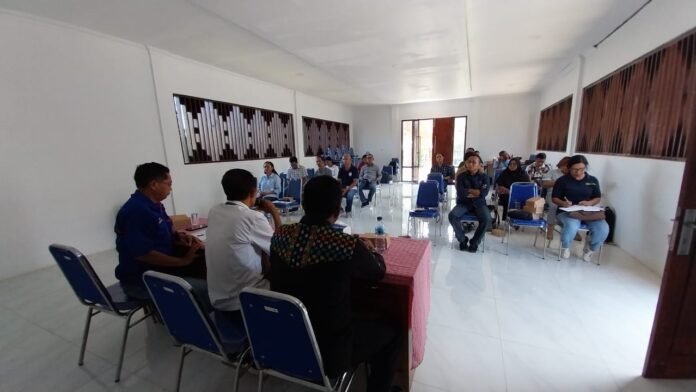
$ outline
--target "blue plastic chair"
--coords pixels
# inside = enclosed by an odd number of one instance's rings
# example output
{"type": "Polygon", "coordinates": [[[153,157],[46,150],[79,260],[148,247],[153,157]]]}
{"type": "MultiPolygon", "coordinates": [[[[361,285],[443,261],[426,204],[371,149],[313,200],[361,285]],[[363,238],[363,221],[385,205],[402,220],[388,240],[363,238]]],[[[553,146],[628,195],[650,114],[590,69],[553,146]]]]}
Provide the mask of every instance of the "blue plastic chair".
{"type": "Polygon", "coordinates": [[[299,180],[291,180],[287,181],[287,187],[283,191],[284,197],[291,197],[294,199],[292,201],[282,200],[278,200],[273,202],[274,206],[284,213],[286,213],[291,209],[295,208],[299,209],[301,207],[302,181],[298,179],[299,180]]]}
{"type": "Polygon", "coordinates": [[[418,219],[434,219],[435,221],[440,223],[439,228],[439,234],[441,237],[442,230],[441,213],[439,207],[439,195],[438,184],[434,181],[430,181],[420,182],[417,194],[416,207],[417,209],[409,212],[409,230],[412,224],[415,228],[415,221],[418,219]]]}
{"type": "Polygon", "coordinates": [[[255,364],[258,371],[258,392],[262,391],[264,375],[272,376],[302,385],[314,389],[325,391],[348,391],[354,373],[352,369],[345,372],[335,381],[330,380],[324,372],[321,355],[306,308],[297,298],[285,294],[249,287],[242,290],[240,295],[241,309],[255,364]]]}
{"type": "Polygon", "coordinates": [[[82,342],[79,356],[78,365],[82,367],[92,317],[97,314],[102,313],[118,317],[125,321],[121,347],[115,378],[115,382],[119,382],[128,334],[130,329],[151,315],[146,306],[150,304],[149,300],[134,299],[127,297],[119,283],[105,287],[84,255],[73,247],[57,244],[53,244],[48,247],[50,252],[68,281],[79,300],[82,304],[88,307],[88,311],[84,329],[82,342]],[[145,310],[145,315],[137,320],[131,323],[132,316],[141,309],[145,310]]]}
{"type": "Polygon", "coordinates": [[[181,352],[175,390],[179,392],[185,357],[194,350],[214,356],[229,365],[235,367],[235,383],[232,388],[233,392],[237,390],[243,362],[249,351],[248,342],[242,320],[232,321],[214,314],[215,322],[203,311],[199,301],[192,289],[191,285],[182,278],[154,271],[146,271],[143,276],[143,280],[170,334],[181,346],[181,352]]]}
{"type": "Polygon", "coordinates": [[[429,173],[427,176],[427,180],[431,180],[436,181],[438,185],[438,189],[440,197],[440,202],[444,202],[446,201],[446,197],[445,196],[447,191],[447,187],[443,174],[439,173],[429,173]]]}
{"type": "MultiPolygon", "coordinates": [[[[526,182],[518,182],[511,185],[508,206],[508,210],[509,212],[514,205],[524,206],[527,200],[538,195],[538,188],[536,183],[526,182]]],[[[536,246],[537,239],[539,231],[543,231],[546,236],[548,227],[545,219],[524,220],[511,218],[508,212],[507,223],[507,240],[506,255],[509,255],[509,247],[511,231],[512,226],[531,227],[539,229],[535,231],[535,235],[534,246],[536,246]]],[[[545,259],[546,246],[544,246],[542,259],[545,259]]],[[[544,236],[544,242],[546,237],[544,236]]]]}
{"type": "Polygon", "coordinates": [[[311,168],[306,169],[307,171],[307,173],[309,178],[313,178],[315,175],[315,169],[311,168]]]}

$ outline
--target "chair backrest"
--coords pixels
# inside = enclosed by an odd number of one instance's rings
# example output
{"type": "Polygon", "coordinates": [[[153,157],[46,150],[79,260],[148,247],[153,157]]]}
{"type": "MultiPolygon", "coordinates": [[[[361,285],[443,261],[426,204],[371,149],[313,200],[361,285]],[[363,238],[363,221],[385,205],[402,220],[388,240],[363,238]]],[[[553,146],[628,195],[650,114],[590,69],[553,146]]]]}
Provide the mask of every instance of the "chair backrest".
{"type": "Polygon", "coordinates": [[[108,311],[117,312],[110,295],[101,281],[84,255],[76,249],[69,246],[57,244],[53,244],[49,246],[49,250],[55,260],[71,286],[81,303],[90,306],[97,306],[108,311]]]}
{"type": "Polygon", "coordinates": [[[382,173],[389,174],[387,175],[393,176],[394,174],[394,168],[388,165],[384,166],[382,166],[382,173]]]}
{"type": "Polygon", "coordinates": [[[308,177],[310,178],[314,177],[315,173],[315,169],[311,168],[306,169],[307,171],[308,177]]]}
{"type": "Polygon", "coordinates": [[[422,181],[420,182],[417,195],[416,206],[420,208],[438,208],[439,204],[439,191],[437,182],[433,180],[429,180],[427,181],[422,181]]]}
{"type": "Polygon", "coordinates": [[[439,193],[442,194],[445,192],[446,187],[443,174],[439,173],[429,173],[427,176],[427,180],[433,180],[437,182],[438,186],[439,193]]]}
{"type": "Polygon", "coordinates": [[[510,193],[508,207],[509,209],[513,207],[517,202],[522,207],[524,206],[526,201],[531,198],[538,196],[538,189],[536,183],[526,182],[518,182],[512,184],[510,189],[510,193]]]}
{"type": "Polygon", "coordinates": [[[281,195],[280,193],[279,197],[285,197],[287,193],[287,182],[288,184],[287,174],[285,173],[281,173],[279,174],[281,181],[281,195]]]}
{"type": "Polygon", "coordinates": [[[209,318],[203,311],[198,300],[193,292],[191,285],[182,278],[154,271],[148,271],[143,274],[143,280],[152,299],[156,306],[163,321],[172,337],[180,343],[190,345],[215,354],[225,355],[218,335],[209,318]]]}
{"type": "Polygon", "coordinates": [[[324,374],[321,356],[306,308],[297,298],[284,294],[255,288],[247,287],[240,294],[241,309],[254,360],[263,369],[272,369],[287,375],[298,378],[320,385],[328,386],[328,380],[324,374]]]}
{"type": "Polygon", "coordinates": [[[299,202],[301,201],[302,187],[302,182],[299,178],[295,180],[289,180],[288,183],[287,190],[286,188],[285,196],[291,197],[297,201],[299,202]]]}

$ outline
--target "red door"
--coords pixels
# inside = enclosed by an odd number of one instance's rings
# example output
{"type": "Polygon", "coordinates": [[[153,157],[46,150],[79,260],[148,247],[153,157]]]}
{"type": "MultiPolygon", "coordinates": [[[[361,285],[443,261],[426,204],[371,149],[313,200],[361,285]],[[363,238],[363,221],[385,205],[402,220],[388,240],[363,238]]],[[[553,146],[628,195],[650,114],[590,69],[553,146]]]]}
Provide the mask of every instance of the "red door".
{"type": "Polygon", "coordinates": [[[452,165],[454,138],[454,118],[435,118],[433,126],[433,141],[432,162],[435,166],[435,157],[437,153],[443,154],[445,164],[452,165]]]}
{"type": "Polygon", "coordinates": [[[696,129],[692,128],[688,139],[687,158],[672,236],[656,310],[656,315],[646,358],[643,375],[649,378],[696,378],[696,167],[696,129]]]}

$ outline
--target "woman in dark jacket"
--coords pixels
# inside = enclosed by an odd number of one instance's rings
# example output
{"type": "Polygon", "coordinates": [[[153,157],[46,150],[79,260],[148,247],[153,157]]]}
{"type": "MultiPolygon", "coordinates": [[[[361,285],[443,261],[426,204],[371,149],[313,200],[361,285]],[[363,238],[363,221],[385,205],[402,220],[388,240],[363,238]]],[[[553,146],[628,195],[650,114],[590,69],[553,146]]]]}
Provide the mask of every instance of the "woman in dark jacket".
{"type": "Polygon", "coordinates": [[[499,196],[499,204],[502,204],[503,208],[502,220],[506,220],[507,216],[510,190],[513,183],[518,182],[530,182],[530,179],[528,175],[522,168],[519,157],[511,159],[506,170],[501,173],[496,181],[496,189],[499,196]]]}

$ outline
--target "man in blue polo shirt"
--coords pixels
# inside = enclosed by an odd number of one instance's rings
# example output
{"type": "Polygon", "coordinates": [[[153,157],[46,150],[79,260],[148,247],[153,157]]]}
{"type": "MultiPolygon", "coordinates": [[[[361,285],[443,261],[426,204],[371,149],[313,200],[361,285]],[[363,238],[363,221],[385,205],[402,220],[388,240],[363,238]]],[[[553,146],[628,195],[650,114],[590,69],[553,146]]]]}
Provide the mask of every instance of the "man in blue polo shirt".
{"type": "Polygon", "coordinates": [[[142,164],[137,167],[134,176],[137,189],[118,212],[114,229],[116,233],[116,247],[119,254],[119,263],[116,268],[115,273],[127,295],[138,298],[149,298],[142,280],[142,274],[149,269],[184,277],[205,279],[205,261],[196,254],[203,244],[196,237],[184,235],[179,235],[172,230],[172,223],[162,202],[171,193],[172,181],[168,168],[158,163],[152,162],[142,164]]]}

